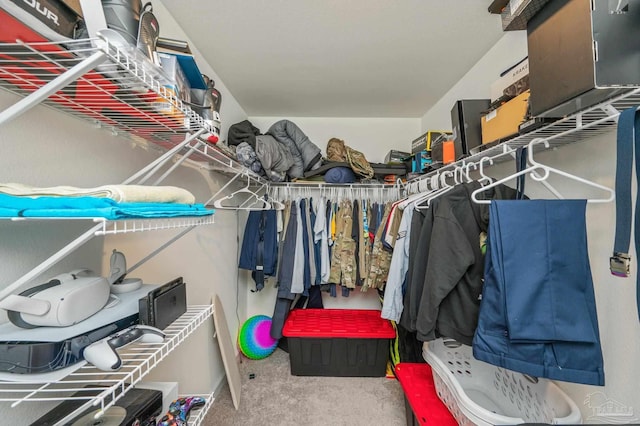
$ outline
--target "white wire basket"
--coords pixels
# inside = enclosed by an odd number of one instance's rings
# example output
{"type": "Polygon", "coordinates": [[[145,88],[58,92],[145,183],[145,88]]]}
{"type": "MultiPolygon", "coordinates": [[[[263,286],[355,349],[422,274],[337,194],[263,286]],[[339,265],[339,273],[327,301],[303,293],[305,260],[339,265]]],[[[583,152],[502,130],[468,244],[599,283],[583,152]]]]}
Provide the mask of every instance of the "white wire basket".
{"type": "Polygon", "coordinates": [[[582,417],[577,406],[557,385],[546,379],[539,379],[491,365],[475,359],[472,354],[472,348],[452,340],[437,339],[431,342],[425,342],[423,346],[423,357],[431,365],[437,394],[461,426],[474,426],[511,425],[525,423],[572,424],[582,424],[582,417]]]}

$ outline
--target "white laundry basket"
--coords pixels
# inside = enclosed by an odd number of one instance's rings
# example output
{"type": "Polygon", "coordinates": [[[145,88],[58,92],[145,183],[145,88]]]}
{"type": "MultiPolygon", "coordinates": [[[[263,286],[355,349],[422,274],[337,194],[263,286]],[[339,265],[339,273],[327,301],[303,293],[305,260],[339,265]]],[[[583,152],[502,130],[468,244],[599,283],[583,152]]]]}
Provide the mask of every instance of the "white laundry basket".
{"type": "Polygon", "coordinates": [[[432,368],[436,390],[438,394],[460,425],[479,425],[483,426],[502,425],[512,425],[527,422],[557,424],[582,424],[582,419],[578,407],[558,386],[546,379],[538,379],[488,364],[473,358],[471,347],[452,340],[439,339],[423,344],[423,356],[432,368]]]}

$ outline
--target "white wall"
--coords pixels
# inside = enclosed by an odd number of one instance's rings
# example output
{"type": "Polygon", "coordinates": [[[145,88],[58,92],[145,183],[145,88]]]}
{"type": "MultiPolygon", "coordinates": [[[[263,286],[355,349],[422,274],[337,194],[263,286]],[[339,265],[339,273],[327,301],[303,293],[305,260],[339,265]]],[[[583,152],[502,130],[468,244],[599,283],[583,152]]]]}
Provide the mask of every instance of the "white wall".
{"type": "Polygon", "coordinates": [[[421,120],[421,128],[423,132],[427,130],[446,130],[452,128],[451,119],[451,109],[457,100],[466,99],[490,99],[490,85],[499,78],[500,73],[522,60],[527,54],[526,31],[505,32],[501,39],[467,72],[463,78],[450,89],[436,104],[425,113],[421,120]]]}
{"type": "MultiPolygon", "coordinates": [[[[119,183],[158,157],[159,151],[148,146],[134,144],[126,138],[113,135],[86,122],[42,106],[38,106],[0,128],[0,144],[3,150],[0,159],[0,182],[16,182],[39,186],[68,185],[87,187],[119,183]]],[[[164,283],[177,276],[183,276],[187,285],[188,304],[209,304],[215,292],[221,297],[232,337],[236,335],[239,322],[235,311],[244,313],[243,298],[237,298],[237,213],[230,211],[217,211],[214,224],[197,228],[153,258],[131,275],[150,283],[164,283]]],[[[93,224],[68,221],[60,223],[15,223],[0,220],[0,234],[3,238],[0,247],[0,268],[3,272],[0,287],[6,287],[93,224]]],[[[180,381],[180,393],[210,393],[224,379],[224,372],[211,319],[201,327],[155,369],[146,380],[180,381]]],[[[169,230],[93,239],[30,284],[34,285],[60,272],[81,267],[87,267],[106,275],[111,251],[115,247],[126,255],[130,267],[178,232],[169,230]]],[[[205,201],[229,179],[187,166],[176,169],[162,184],[184,187],[194,193],[198,202],[205,201]]],[[[27,424],[46,412],[53,405],[48,403],[24,403],[12,409],[8,403],[0,403],[0,414],[3,424],[27,424]]],[[[214,78],[222,95],[223,135],[229,124],[245,119],[245,113],[213,71],[195,52],[202,71],[214,78]]],[[[154,11],[159,18],[162,36],[182,38],[182,33],[160,2],[154,2],[154,11]]],[[[0,94],[0,110],[12,105],[18,98],[2,90],[0,94]]],[[[7,321],[3,314],[0,321],[7,321]]]]}
{"type": "MultiPolygon", "coordinates": [[[[626,419],[632,423],[640,423],[640,396],[637,385],[640,374],[640,365],[636,362],[640,357],[640,327],[636,305],[635,278],[620,279],[612,276],[609,271],[609,257],[612,253],[615,224],[615,203],[602,204],[589,204],[587,209],[588,245],[593,278],[604,361],[605,387],[599,387],[557,382],[580,407],[585,423],[612,423],[612,419],[597,415],[586,401],[587,397],[601,391],[603,396],[634,410],[634,419],[626,419]]],[[[489,97],[488,86],[502,70],[526,56],[526,38],[519,32],[506,34],[422,119],[422,129],[440,128],[450,123],[449,110],[457,98],[489,97]]],[[[613,188],[615,172],[615,130],[609,133],[541,153],[535,157],[538,161],[613,188]]],[[[601,197],[603,193],[595,192],[576,182],[551,175],[550,182],[567,198],[601,197]]],[[[532,180],[527,179],[526,194],[532,198],[554,198],[547,190],[532,180]]],[[[514,165],[510,162],[500,164],[487,169],[488,174],[496,178],[502,178],[514,171],[514,165]]],[[[636,276],[637,256],[632,255],[632,277],[636,276]]]]}
{"type": "Polygon", "coordinates": [[[295,123],[309,138],[315,144],[322,150],[322,154],[326,155],[327,142],[334,137],[344,140],[347,145],[364,153],[368,161],[378,163],[384,162],[384,158],[388,151],[392,149],[410,152],[412,140],[420,136],[420,120],[416,118],[344,118],[300,117],[291,118],[285,117],[249,117],[250,121],[264,133],[278,120],[287,119],[295,123]]]}

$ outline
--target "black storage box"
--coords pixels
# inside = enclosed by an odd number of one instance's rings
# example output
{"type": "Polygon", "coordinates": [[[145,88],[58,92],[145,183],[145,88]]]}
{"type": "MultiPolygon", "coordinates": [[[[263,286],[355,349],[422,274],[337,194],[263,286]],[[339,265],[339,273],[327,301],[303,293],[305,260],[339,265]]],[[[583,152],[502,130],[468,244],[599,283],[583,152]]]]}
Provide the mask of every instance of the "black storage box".
{"type": "Polygon", "coordinates": [[[451,117],[455,154],[455,160],[458,160],[468,155],[471,149],[480,146],[482,142],[481,117],[490,109],[490,99],[474,99],[472,100],[458,100],[454,105],[451,111],[451,117]]]}
{"type": "Polygon", "coordinates": [[[594,105],[640,84],[640,0],[617,1],[601,0],[556,0],[546,4],[528,23],[529,80],[531,92],[530,103],[532,116],[562,117],[594,105]]]}
{"type": "Polygon", "coordinates": [[[178,277],[150,292],[144,297],[139,299],[139,314],[140,324],[153,326],[159,329],[163,330],[179,317],[186,312],[187,308],[186,295],[186,285],[183,281],[183,277],[178,277]]]}
{"type": "Polygon", "coordinates": [[[389,353],[390,340],[395,338],[395,332],[389,321],[381,318],[379,310],[313,309],[297,309],[290,312],[283,329],[283,335],[287,338],[290,360],[291,374],[301,376],[364,377],[385,377],[389,353]]]}

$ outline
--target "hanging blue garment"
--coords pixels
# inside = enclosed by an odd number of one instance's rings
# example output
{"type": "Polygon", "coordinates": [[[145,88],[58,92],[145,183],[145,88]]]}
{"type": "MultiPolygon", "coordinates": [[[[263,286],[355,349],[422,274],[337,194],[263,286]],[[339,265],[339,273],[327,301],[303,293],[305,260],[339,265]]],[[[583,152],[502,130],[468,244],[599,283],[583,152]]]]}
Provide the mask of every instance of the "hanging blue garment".
{"type": "Polygon", "coordinates": [[[275,276],[278,254],[277,225],[276,210],[263,210],[261,211],[251,211],[247,220],[243,240],[239,261],[239,268],[253,271],[252,276],[256,284],[256,291],[261,291],[264,287],[264,276],[275,276]]]}
{"type": "Polygon", "coordinates": [[[475,358],[504,368],[538,377],[594,385],[604,385],[604,373],[593,286],[587,248],[586,223],[585,218],[586,200],[535,200],[507,201],[491,202],[483,292],[477,328],[473,341],[473,353],[475,358]]]}

